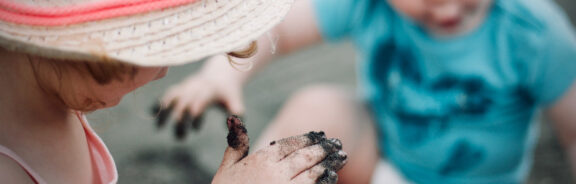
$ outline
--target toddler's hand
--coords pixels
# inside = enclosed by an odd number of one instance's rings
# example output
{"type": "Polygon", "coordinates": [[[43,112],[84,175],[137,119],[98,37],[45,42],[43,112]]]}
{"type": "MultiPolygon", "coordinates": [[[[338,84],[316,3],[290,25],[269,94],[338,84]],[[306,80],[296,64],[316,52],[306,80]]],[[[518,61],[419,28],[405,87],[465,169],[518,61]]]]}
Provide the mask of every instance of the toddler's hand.
{"type": "Polygon", "coordinates": [[[226,150],[221,166],[216,174],[212,183],[217,184],[226,184],[231,183],[246,184],[273,183],[277,184],[300,183],[298,184],[317,183],[328,184],[336,183],[337,179],[336,171],[340,170],[347,161],[347,155],[341,150],[342,146],[339,140],[335,139],[326,139],[324,132],[311,132],[303,135],[291,137],[271,142],[270,145],[260,150],[253,154],[248,155],[248,137],[245,129],[240,119],[235,116],[230,116],[227,121],[229,130],[228,141],[229,146],[226,150]]]}
{"type": "Polygon", "coordinates": [[[186,135],[189,127],[194,130],[198,130],[202,122],[202,115],[206,108],[213,104],[221,105],[231,114],[242,115],[244,112],[244,105],[242,99],[242,84],[231,76],[227,76],[226,72],[208,72],[204,71],[193,75],[182,83],[172,86],[162,98],[160,103],[153,106],[153,114],[156,118],[158,128],[163,127],[171,116],[176,120],[175,129],[175,135],[178,140],[182,140],[186,135]]]}

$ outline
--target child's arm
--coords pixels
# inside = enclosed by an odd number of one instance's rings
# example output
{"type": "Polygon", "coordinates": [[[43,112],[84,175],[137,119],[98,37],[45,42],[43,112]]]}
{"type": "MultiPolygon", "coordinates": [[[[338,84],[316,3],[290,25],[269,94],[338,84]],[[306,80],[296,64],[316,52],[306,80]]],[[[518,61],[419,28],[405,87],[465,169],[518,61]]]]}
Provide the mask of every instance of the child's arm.
{"type": "Polygon", "coordinates": [[[559,137],[562,144],[565,148],[568,154],[568,158],[571,164],[572,168],[572,176],[576,176],[576,83],[574,83],[568,93],[562,97],[559,101],[546,110],[546,115],[554,124],[559,137]]]}
{"type": "Polygon", "coordinates": [[[163,107],[168,107],[170,103],[176,103],[171,110],[177,120],[185,113],[189,113],[194,117],[200,116],[207,106],[213,103],[222,103],[229,112],[233,114],[244,114],[244,105],[242,99],[242,85],[257,71],[262,68],[276,55],[272,53],[272,47],[271,38],[278,38],[276,45],[276,54],[286,54],[304,47],[321,41],[321,37],[317,25],[313,8],[312,1],[308,0],[297,0],[284,21],[272,30],[270,32],[271,37],[265,35],[258,39],[258,50],[255,56],[247,59],[233,59],[239,62],[253,62],[254,66],[250,71],[239,71],[231,67],[225,56],[216,56],[207,61],[199,72],[188,77],[185,81],[170,88],[162,100],[163,107]]]}

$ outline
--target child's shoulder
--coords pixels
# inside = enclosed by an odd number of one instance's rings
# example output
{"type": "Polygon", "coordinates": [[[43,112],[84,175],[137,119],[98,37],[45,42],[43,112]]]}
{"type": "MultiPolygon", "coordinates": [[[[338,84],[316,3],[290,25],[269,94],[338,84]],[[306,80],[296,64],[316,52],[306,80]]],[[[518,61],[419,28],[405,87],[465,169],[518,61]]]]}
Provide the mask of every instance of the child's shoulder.
{"type": "Polygon", "coordinates": [[[551,0],[504,0],[502,1],[496,1],[496,5],[502,10],[502,14],[505,21],[509,23],[508,25],[521,30],[535,31],[541,33],[560,28],[557,26],[563,26],[571,24],[561,8],[551,0]]]}
{"type": "Polygon", "coordinates": [[[574,37],[574,32],[571,23],[560,7],[551,0],[504,0],[500,1],[495,1],[495,11],[499,14],[498,19],[493,19],[498,22],[493,24],[500,28],[494,29],[507,40],[514,49],[518,51],[516,55],[521,55],[529,58],[533,58],[544,55],[549,51],[547,47],[555,42],[564,42],[559,45],[567,45],[574,44],[569,41],[561,41],[564,39],[570,39],[574,37]]]}
{"type": "Polygon", "coordinates": [[[4,182],[9,183],[34,183],[30,178],[30,177],[26,172],[17,162],[10,158],[2,154],[0,154],[0,177],[4,182]]]}

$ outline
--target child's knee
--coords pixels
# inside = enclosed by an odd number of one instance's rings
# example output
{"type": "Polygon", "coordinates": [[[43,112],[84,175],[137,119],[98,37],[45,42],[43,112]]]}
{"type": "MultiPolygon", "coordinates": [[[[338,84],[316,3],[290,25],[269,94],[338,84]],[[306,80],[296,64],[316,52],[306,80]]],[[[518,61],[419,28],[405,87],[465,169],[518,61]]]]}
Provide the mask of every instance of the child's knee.
{"type": "Polygon", "coordinates": [[[347,104],[345,103],[350,100],[350,96],[344,88],[338,86],[332,85],[313,85],[300,90],[291,97],[288,104],[294,104],[308,108],[323,108],[334,107],[347,104]]]}
{"type": "Polygon", "coordinates": [[[281,111],[277,119],[286,128],[302,130],[324,130],[328,133],[333,133],[334,129],[339,129],[343,127],[349,127],[348,123],[353,122],[354,116],[354,106],[349,95],[344,88],[327,85],[317,85],[315,86],[307,87],[299,91],[291,97],[281,111]]]}

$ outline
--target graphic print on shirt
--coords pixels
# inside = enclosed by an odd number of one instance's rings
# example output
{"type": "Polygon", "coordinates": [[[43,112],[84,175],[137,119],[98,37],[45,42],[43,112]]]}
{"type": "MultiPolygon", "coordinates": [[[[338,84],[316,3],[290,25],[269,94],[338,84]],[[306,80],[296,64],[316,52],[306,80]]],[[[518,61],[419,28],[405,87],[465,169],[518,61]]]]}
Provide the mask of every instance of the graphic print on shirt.
{"type": "MultiPolygon", "coordinates": [[[[481,76],[461,76],[447,72],[432,79],[424,79],[425,72],[413,53],[408,50],[399,49],[391,44],[384,44],[377,53],[372,61],[376,62],[370,70],[370,75],[379,76],[373,81],[379,83],[382,102],[377,104],[385,104],[385,108],[390,117],[395,121],[394,126],[384,128],[395,128],[398,136],[401,145],[417,149],[418,146],[445,135],[451,126],[451,119],[457,117],[480,117],[486,114],[493,103],[488,85],[481,76]]],[[[454,142],[453,149],[447,151],[445,165],[440,168],[442,174],[450,174],[456,172],[463,172],[480,163],[485,156],[480,146],[464,140],[454,142]]]]}

